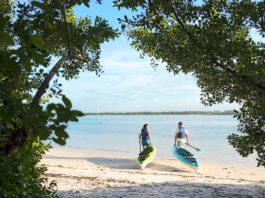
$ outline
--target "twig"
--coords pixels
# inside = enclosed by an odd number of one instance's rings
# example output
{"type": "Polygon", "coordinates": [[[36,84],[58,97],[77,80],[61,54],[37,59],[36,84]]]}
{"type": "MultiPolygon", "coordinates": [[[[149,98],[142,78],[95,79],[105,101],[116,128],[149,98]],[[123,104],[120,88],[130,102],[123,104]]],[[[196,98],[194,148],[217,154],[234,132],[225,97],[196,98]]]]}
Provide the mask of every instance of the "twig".
{"type": "Polygon", "coordinates": [[[67,30],[68,42],[68,55],[71,56],[72,56],[72,46],[71,39],[72,41],[71,37],[71,33],[69,25],[67,21],[66,10],[66,5],[65,0],[63,0],[63,13],[65,25],[67,30]]]}

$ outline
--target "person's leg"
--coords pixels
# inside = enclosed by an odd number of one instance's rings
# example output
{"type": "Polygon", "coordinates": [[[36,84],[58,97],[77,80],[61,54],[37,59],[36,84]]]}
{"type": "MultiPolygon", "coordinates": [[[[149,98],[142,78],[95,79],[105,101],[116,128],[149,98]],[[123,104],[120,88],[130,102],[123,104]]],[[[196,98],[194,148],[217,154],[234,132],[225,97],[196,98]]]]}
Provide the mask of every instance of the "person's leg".
{"type": "Polygon", "coordinates": [[[177,138],[176,143],[178,147],[181,147],[181,142],[179,138],[177,138]]]}
{"type": "Polygon", "coordinates": [[[182,140],[181,142],[181,148],[185,147],[184,146],[184,142],[182,140]]]}
{"type": "Polygon", "coordinates": [[[147,145],[147,141],[148,140],[144,139],[143,138],[142,142],[143,149],[144,151],[147,145]]]}

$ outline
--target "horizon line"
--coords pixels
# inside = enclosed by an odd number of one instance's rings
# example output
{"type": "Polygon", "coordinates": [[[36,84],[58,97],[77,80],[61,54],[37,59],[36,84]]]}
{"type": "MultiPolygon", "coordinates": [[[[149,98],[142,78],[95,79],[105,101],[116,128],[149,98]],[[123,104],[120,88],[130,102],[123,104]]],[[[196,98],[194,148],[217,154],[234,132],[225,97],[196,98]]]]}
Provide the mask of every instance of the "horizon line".
{"type": "Polygon", "coordinates": [[[221,111],[217,110],[211,111],[197,111],[193,110],[195,111],[146,111],[124,112],[98,112],[100,111],[92,112],[87,112],[83,114],[88,115],[123,115],[137,115],[142,114],[140,115],[151,114],[175,114],[173,115],[180,114],[199,114],[220,115],[233,115],[234,113],[234,111],[232,110],[227,110],[221,111]]]}

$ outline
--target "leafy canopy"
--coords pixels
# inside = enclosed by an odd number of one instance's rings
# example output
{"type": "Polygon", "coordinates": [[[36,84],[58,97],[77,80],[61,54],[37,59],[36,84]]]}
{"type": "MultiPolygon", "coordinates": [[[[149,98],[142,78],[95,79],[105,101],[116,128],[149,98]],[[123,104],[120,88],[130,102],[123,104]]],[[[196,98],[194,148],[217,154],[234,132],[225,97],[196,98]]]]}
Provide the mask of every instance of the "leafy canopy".
{"type": "Polygon", "coordinates": [[[197,78],[197,84],[201,89],[201,100],[203,104],[211,106],[226,101],[230,103],[236,102],[240,104],[240,110],[235,112],[235,116],[239,121],[238,130],[241,134],[237,133],[233,134],[228,137],[230,143],[244,158],[255,152],[257,153],[257,164],[265,167],[265,50],[264,46],[265,26],[265,1],[250,1],[224,0],[220,1],[206,0],[200,3],[192,0],[114,0],[115,3],[118,8],[127,8],[138,12],[134,16],[130,18],[126,16],[120,20],[124,29],[132,40],[132,46],[145,55],[151,56],[154,64],[159,60],[164,62],[169,72],[176,74],[180,72],[186,73],[190,73],[197,78]],[[261,39],[258,41],[253,38],[252,33],[256,32],[261,39]]]}
{"type": "Polygon", "coordinates": [[[77,18],[73,11],[73,7],[78,4],[82,4],[89,6],[90,0],[70,0],[56,1],[44,0],[32,1],[29,3],[22,3],[14,1],[3,0],[0,4],[0,107],[1,142],[0,145],[2,156],[11,153],[17,146],[21,145],[31,138],[36,139],[38,136],[42,141],[51,138],[56,142],[63,145],[69,136],[65,130],[69,121],[78,121],[78,117],[83,115],[83,113],[72,109],[71,101],[63,94],[57,79],[62,77],[68,80],[78,77],[80,71],[87,71],[94,72],[99,76],[101,72],[101,66],[99,62],[101,44],[115,38],[118,34],[116,30],[109,26],[106,20],[97,16],[94,21],[88,17],[77,18]],[[62,103],[57,104],[49,102],[49,97],[58,97],[62,98],[62,103]]]}
{"type": "MultiPolygon", "coordinates": [[[[99,62],[101,44],[115,38],[118,34],[116,30],[109,26],[107,21],[97,15],[94,21],[88,17],[77,18],[73,11],[73,7],[79,4],[89,7],[90,0],[70,0],[54,1],[48,0],[28,1],[24,4],[14,0],[0,0],[0,7],[0,155],[1,185],[0,189],[2,197],[57,197],[52,190],[55,184],[53,182],[47,187],[47,178],[43,175],[47,168],[39,163],[44,153],[49,147],[38,141],[50,139],[59,144],[64,145],[68,136],[66,129],[68,121],[78,121],[78,117],[83,116],[83,112],[72,109],[71,101],[62,93],[61,86],[58,82],[59,76],[69,80],[78,76],[81,71],[89,71],[101,75],[101,66],[99,62]],[[60,103],[55,103],[48,101],[52,97],[62,98],[60,103]]],[[[100,0],[95,1],[101,4],[100,0]]]]}

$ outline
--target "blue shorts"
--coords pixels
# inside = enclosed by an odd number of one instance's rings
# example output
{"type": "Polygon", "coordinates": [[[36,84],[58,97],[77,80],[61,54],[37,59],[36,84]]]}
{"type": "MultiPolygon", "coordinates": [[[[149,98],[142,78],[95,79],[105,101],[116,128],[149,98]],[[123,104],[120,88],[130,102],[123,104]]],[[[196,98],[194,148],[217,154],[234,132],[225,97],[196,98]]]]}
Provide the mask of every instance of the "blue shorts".
{"type": "Polygon", "coordinates": [[[150,141],[147,139],[142,139],[142,144],[143,146],[147,146],[150,145],[150,141]]]}

